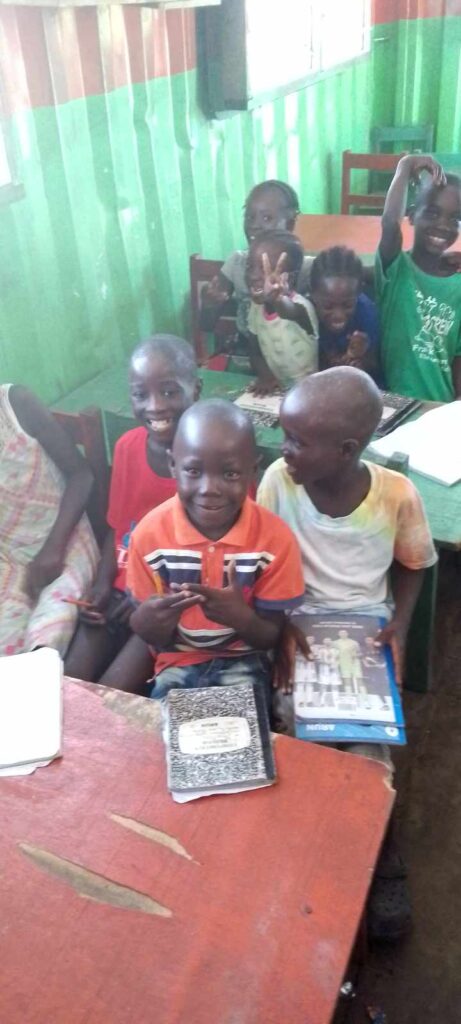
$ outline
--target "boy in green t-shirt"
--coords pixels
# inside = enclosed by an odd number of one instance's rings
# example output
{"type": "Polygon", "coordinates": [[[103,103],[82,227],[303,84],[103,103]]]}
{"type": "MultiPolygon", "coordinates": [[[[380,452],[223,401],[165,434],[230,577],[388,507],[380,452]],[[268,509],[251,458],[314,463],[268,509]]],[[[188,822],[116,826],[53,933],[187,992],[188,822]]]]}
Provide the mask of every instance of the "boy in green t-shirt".
{"type": "Polygon", "coordinates": [[[445,254],[458,237],[461,214],[461,181],[456,175],[445,175],[441,166],[428,156],[410,155],[401,159],[388,192],[382,219],[382,233],[375,266],[377,299],[380,309],[383,365],[387,387],[394,392],[424,400],[450,401],[461,396],[461,254],[445,254]],[[428,171],[432,177],[421,187],[410,219],[414,227],[413,247],[410,253],[403,252],[400,222],[404,213],[409,179],[418,178],[420,171],[428,171]]]}

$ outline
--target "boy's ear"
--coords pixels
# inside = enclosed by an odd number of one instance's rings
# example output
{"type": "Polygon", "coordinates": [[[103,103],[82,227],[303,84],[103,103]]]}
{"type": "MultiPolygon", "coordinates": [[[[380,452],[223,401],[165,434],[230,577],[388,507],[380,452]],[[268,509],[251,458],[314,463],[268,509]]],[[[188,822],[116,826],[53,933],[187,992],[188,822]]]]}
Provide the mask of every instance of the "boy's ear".
{"type": "Polygon", "coordinates": [[[167,455],[168,459],[168,463],[171,474],[171,475],[174,479],[175,476],[175,462],[174,457],[171,450],[168,450],[167,455]]]}
{"type": "Polygon", "coordinates": [[[202,390],[203,386],[203,381],[201,378],[197,378],[194,388],[194,396],[193,400],[198,401],[201,395],[202,390]]]}
{"type": "Polygon", "coordinates": [[[350,438],[352,439],[346,439],[342,444],[342,452],[343,456],[349,460],[356,458],[360,453],[360,446],[358,440],[350,438]]]}
{"type": "Polygon", "coordinates": [[[262,454],[258,454],[255,459],[253,466],[253,475],[256,480],[258,472],[258,471],[260,467],[262,459],[262,454]]]}
{"type": "Polygon", "coordinates": [[[293,232],[294,230],[297,218],[297,215],[287,220],[287,229],[289,232],[293,232]]]}

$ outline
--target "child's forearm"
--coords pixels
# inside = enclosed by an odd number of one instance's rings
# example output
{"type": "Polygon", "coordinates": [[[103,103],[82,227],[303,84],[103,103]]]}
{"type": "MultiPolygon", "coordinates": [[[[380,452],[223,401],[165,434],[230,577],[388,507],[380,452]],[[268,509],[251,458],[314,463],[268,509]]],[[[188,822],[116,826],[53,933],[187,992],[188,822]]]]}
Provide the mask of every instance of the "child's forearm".
{"type": "Polygon", "coordinates": [[[57,551],[63,558],[73,531],[86,509],[93,483],[93,474],[87,464],[82,464],[69,478],[62,497],[58,514],[54,524],[43,546],[57,551]]]}
{"type": "Polygon", "coordinates": [[[251,368],[254,374],[262,381],[266,380],[268,381],[272,380],[274,376],[262,354],[256,335],[250,333],[249,338],[249,355],[251,368]]]}
{"type": "Polygon", "coordinates": [[[397,561],[394,561],[391,572],[392,591],[395,604],[395,609],[393,621],[397,627],[403,642],[405,642],[407,634],[424,579],[426,569],[413,570],[407,568],[397,561]]]}
{"type": "Polygon", "coordinates": [[[115,546],[115,531],[109,527],[105,537],[93,587],[112,587],[115,578],[117,574],[117,560],[115,546]]]}
{"type": "Polygon", "coordinates": [[[281,296],[274,304],[274,308],[280,318],[288,320],[296,323],[310,335],[315,335],[315,331],[311,322],[307,311],[304,305],[295,302],[288,296],[281,296]]]}
{"type": "Polygon", "coordinates": [[[257,613],[246,604],[242,610],[241,617],[238,622],[231,623],[241,639],[242,639],[252,648],[258,650],[269,650],[275,647],[280,637],[284,620],[284,613],[274,613],[267,617],[257,613]]]}
{"type": "Polygon", "coordinates": [[[453,362],[452,369],[452,374],[453,386],[456,400],[461,398],[461,356],[456,356],[453,362]]]}
{"type": "Polygon", "coordinates": [[[402,236],[400,224],[405,212],[408,187],[412,167],[411,158],[405,157],[400,160],[386,197],[381,224],[382,230],[379,250],[382,262],[385,268],[391,262],[400,251],[402,244],[402,236]]]}

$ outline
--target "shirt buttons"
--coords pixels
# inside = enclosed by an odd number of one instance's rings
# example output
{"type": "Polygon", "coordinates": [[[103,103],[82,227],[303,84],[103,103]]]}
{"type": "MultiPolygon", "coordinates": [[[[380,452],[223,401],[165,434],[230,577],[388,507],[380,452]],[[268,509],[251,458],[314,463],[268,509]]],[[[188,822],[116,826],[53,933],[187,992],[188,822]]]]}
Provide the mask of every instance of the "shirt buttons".
{"type": "Polygon", "coordinates": [[[212,544],[208,549],[209,553],[213,553],[215,552],[215,548],[212,544]]]}

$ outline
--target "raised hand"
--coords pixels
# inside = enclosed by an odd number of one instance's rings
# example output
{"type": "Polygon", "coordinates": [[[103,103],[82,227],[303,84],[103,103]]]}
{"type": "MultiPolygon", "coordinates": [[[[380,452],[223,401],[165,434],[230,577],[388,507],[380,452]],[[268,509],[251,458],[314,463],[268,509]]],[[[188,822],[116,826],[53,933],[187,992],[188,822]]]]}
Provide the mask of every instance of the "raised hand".
{"type": "Polygon", "coordinates": [[[422,171],[427,171],[432,177],[434,185],[446,185],[446,178],[442,166],[429,155],[413,154],[402,158],[407,164],[410,177],[418,179],[422,171]]]}
{"type": "Polygon", "coordinates": [[[221,306],[229,300],[230,295],[230,291],[225,288],[223,281],[219,275],[215,275],[203,288],[201,294],[201,299],[204,306],[221,306]]]}
{"type": "Polygon", "coordinates": [[[283,270],[287,260],[287,255],[284,251],[279,257],[273,271],[267,252],[262,254],[263,280],[263,288],[264,302],[275,305],[278,300],[289,293],[289,288],[288,273],[283,270]]]}

